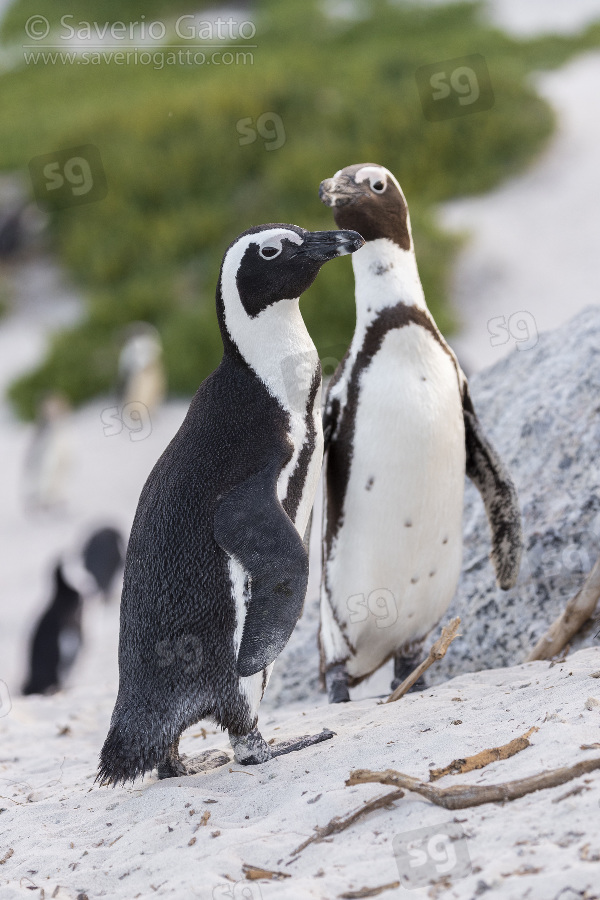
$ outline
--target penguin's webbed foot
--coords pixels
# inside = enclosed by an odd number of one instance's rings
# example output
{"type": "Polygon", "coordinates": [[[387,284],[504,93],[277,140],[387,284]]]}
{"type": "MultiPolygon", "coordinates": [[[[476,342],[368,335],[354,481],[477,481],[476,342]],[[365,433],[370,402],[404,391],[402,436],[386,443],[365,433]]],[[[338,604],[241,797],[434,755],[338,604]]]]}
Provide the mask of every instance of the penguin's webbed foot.
{"type": "Polygon", "coordinates": [[[236,762],[242,765],[253,765],[265,762],[271,759],[273,755],[271,748],[265,741],[256,727],[246,735],[236,735],[229,732],[229,737],[231,745],[234,751],[234,758],[236,762]]]}
{"type": "Polygon", "coordinates": [[[350,698],[348,686],[348,676],[345,667],[342,662],[331,667],[325,674],[325,680],[328,697],[330,703],[350,702],[350,698]]]}
{"type": "Polygon", "coordinates": [[[185,766],[179,755],[179,740],[176,740],[169,748],[166,756],[157,767],[158,778],[162,780],[167,778],[176,777],[188,774],[185,766]]]}
{"type": "Polygon", "coordinates": [[[329,739],[333,737],[335,733],[327,729],[315,735],[307,735],[282,741],[270,746],[264,740],[258,729],[254,729],[248,735],[242,736],[230,734],[230,741],[234,751],[235,761],[242,765],[253,765],[266,762],[275,757],[297,751],[329,739]]]}

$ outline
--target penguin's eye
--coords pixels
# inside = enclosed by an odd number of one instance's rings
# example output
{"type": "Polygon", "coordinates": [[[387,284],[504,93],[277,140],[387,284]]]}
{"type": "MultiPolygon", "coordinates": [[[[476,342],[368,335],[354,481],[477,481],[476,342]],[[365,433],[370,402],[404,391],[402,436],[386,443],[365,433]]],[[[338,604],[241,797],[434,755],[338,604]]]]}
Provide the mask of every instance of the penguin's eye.
{"type": "Polygon", "coordinates": [[[262,258],[267,259],[271,259],[277,256],[281,253],[281,246],[277,247],[272,245],[266,245],[261,247],[259,251],[262,258]]]}
{"type": "Polygon", "coordinates": [[[386,183],[380,180],[378,180],[371,184],[372,190],[377,193],[383,193],[386,188],[386,183]]]}

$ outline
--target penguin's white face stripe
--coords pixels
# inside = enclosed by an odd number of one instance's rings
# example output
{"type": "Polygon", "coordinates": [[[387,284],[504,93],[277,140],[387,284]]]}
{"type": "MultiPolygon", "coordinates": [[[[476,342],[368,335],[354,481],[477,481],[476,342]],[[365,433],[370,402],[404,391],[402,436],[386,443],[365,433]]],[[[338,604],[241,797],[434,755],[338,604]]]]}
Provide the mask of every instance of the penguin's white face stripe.
{"type": "Polygon", "coordinates": [[[263,259],[271,259],[280,254],[282,249],[282,241],[285,238],[298,245],[302,245],[302,238],[297,233],[286,230],[282,230],[278,232],[272,230],[266,234],[270,235],[259,243],[259,253],[263,259]]]}
{"type": "Polygon", "coordinates": [[[378,180],[383,181],[386,186],[388,181],[391,181],[397,188],[405,204],[406,200],[402,189],[396,177],[388,170],[382,166],[364,166],[355,174],[354,178],[356,183],[360,183],[364,181],[369,180],[371,187],[378,180]]]}
{"type": "Polygon", "coordinates": [[[222,272],[222,294],[226,327],[233,341],[246,361],[264,383],[271,394],[277,398],[285,409],[291,409],[290,396],[290,385],[286,383],[286,360],[314,358],[315,369],[318,363],[318,355],[301,316],[298,298],[280,301],[272,304],[253,317],[249,316],[241,301],[237,285],[236,276],[245,253],[250,245],[279,247],[284,238],[301,246],[302,238],[296,232],[278,228],[267,230],[244,236],[231,247],[224,260],[222,272]]]}
{"type": "MultiPolygon", "coordinates": [[[[303,238],[294,231],[279,228],[267,230],[244,236],[230,249],[225,258],[222,271],[222,291],[226,328],[245,360],[268,390],[289,414],[289,437],[294,449],[290,461],[278,478],[277,491],[280,501],[286,497],[289,481],[297,465],[300,454],[306,440],[306,409],[312,381],[319,364],[318,354],[300,313],[298,298],[291,300],[282,300],[272,304],[253,317],[249,316],[241,301],[237,285],[237,272],[248,247],[253,243],[259,246],[278,246],[284,238],[300,246],[303,238]],[[290,377],[299,370],[300,378],[290,377]]],[[[303,536],[317,484],[322,456],[321,389],[319,385],[314,402],[313,414],[316,437],[315,455],[317,461],[310,466],[301,503],[295,516],[295,525],[303,536]]]]}
{"type": "MultiPolygon", "coordinates": [[[[406,205],[406,199],[400,184],[395,176],[383,166],[364,166],[356,172],[353,177],[356,184],[360,184],[368,180],[372,189],[374,184],[381,180],[387,189],[388,182],[392,182],[396,187],[406,205]]],[[[332,177],[332,192],[335,192],[338,180],[343,174],[343,170],[338,170],[332,177]]],[[[379,191],[375,190],[374,193],[382,193],[385,191],[379,191]]]]}
{"type": "Polygon", "coordinates": [[[376,193],[383,193],[387,187],[389,173],[383,167],[373,166],[365,166],[355,173],[354,179],[357,184],[368,180],[371,188],[376,193]]]}

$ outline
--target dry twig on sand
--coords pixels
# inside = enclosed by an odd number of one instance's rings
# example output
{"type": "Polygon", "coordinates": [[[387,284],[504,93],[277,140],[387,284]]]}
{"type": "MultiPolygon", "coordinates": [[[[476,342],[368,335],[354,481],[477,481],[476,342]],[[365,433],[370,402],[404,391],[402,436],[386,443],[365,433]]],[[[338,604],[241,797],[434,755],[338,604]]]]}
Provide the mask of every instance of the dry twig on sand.
{"type": "Polygon", "coordinates": [[[355,891],[350,890],[337,896],[342,900],[359,900],[359,898],[368,898],[377,896],[385,891],[395,889],[401,886],[399,881],[395,881],[387,884],[372,888],[365,887],[355,891]]]}
{"type": "Polygon", "coordinates": [[[268,870],[247,864],[243,864],[242,869],[244,875],[247,880],[283,880],[292,876],[288,873],[268,870]]]}
{"type": "Polygon", "coordinates": [[[291,856],[295,857],[305,849],[310,844],[322,841],[327,837],[340,832],[351,826],[358,820],[367,814],[375,810],[383,807],[387,807],[394,802],[404,796],[404,791],[399,790],[385,795],[382,795],[366,803],[345,818],[337,817],[332,818],[328,824],[322,827],[315,826],[315,834],[302,843],[299,847],[294,850],[291,856]]]}
{"type": "Polygon", "coordinates": [[[448,648],[453,640],[460,635],[456,634],[461,621],[458,616],[443,628],[441,636],[432,646],[426,659],[395,689],[385,702],[388,703],[396,701],[405,695],[427,669],[437,661],[441,660],[445,655],[448,648]]]}
{"type": "Polygon", "coordinates": [[[555,620],[546,633],[538,642],[527,658],[527,662],[537,660],[550,659],[558,654],[593,614],[600,597],[600,556],[580,589],[568,602],[562,614],[555,620]]]}
{"type": "Polygon", "coordinates": [[[450,764],[442,768],[431,769],[429,775],[430,782],[450,774],[461,774],[485,767],[493,762],[509,758],[526,748],[530,746],[529,736],[540,729],[534,726],[523,735],[501,746],[484,750],[472,756],[453,760],[450,764]]]}
{"type": "Polygon", "coordinates": [[[346,782],[346,786],[372,782],[386,784],[420,794],[435,804],[449,810],[462,809],[493,802],[502,802],[516,799],[538,790],[554,787],[595,770],[600,769],[600,757],[592,760],[584,760],[568,767],[563,767],[498,785],[460,785],[444,788],[439,788],[415,778],[393,770],[379,772],[368,770],[354,770],[346,782]]]}

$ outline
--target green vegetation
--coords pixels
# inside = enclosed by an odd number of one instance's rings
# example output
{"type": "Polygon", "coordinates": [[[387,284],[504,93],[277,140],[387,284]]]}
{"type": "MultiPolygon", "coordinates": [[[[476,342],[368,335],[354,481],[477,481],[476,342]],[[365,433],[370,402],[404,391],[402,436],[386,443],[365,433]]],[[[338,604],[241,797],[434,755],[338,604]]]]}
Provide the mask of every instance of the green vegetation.
{"type": "MultiPolygon", "coordinates": [[[[458,240],[442,232],[434,220],[434,204],[454,196],[483,191],[524,167],[541,148],[553,129],[553,115],[527,79],[532,69],[559,65],[575,52],[600,44],[600,27],[576,37],[519,41],[483,23],[478,5],[416,6],[372,0],[370,18],[354,22],[327,19],[318,0],[296,3],[262,0],[255,5],[256,34],[253,64],[195,66],[31,65],[5,73],[0,79],[0,169],[25,169],[31,157],[90,142],[99,148],[110,190],[102,201],[51,212],[51,236],[55,249],[90,301],[86,320],[68,333],[57,336],[43,365],[14,384],[10,395],[20,415],[31,416],[39,393],[50,386],[63,391],[76,403],[108,389],[113,382],[118,340],[123,324],[140,318],[153,322],[163,335],[171,392],[190,394],[220,360],[221,346],[214,309],[214,292],[224,248],[240,231],[257,223],[283,220],[311,228],[334,227],[330,212],[318,203],[318,182],[349,163],[368,161],[386,164],[400,179],[410,204],[418,259],[429,305],[445,333],[452,331],[452,317],[445,300],[447,276],[458,240]],[[496,98],[493,109],[434,123],[425,120],[414,81],[419,66],[475,53],[485,56],[496,98]],[[239,119],[257,120],[265,111],[278,114],[285,130],[285,143],[278,149],[267,149],[271,139],[240,145],[239,119]]],[[[353,332],[352,273],[349,259],[326,265],[302,303],[304,318],[322,356],[340,357],[353,332]]],[[[171,20],[188,9],[160,1],[74,0],[60,9],[86,21],[136,20],[142,9],[148,21],[169,9],[171,20]]],[[[18,0],[4,24],[4,38],[14,44],[28,15],[47,13],[54,23],[59,17],[49,1],[18,0]]]]}

